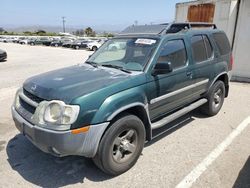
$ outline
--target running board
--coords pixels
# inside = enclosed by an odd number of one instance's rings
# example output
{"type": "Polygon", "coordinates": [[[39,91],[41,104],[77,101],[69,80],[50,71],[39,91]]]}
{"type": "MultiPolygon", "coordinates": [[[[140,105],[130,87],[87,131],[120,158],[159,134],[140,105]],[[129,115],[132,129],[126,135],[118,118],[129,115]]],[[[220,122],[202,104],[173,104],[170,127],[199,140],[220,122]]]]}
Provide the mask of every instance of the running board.
{"type": "Polygon", "coordinates": [[[167,124],[184,115],[193,110],[206,103],[208,100],[204,98],[205,99],[201,99],[195,102],[190,105],[185,107],[174,113],[156,122],[151,124],[152,131],[153,130],[159,128],[167,124]]]}

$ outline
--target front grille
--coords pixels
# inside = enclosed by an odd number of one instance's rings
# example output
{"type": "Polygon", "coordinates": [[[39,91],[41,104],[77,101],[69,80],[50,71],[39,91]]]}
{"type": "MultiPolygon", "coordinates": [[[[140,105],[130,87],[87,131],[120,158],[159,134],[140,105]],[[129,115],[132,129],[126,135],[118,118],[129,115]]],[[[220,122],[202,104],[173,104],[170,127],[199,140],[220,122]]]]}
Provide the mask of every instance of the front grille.
{"type": "Polygon", "coordinates": [[[33,101],[37,102],[38,103],[42,102],[44,99],[41,98],[34,95],[27,91],[28,90],[23,89],[23,91],[24,95],[25,95],[33,101]]]}
{"type": "Polygon", "coordinates": [[[25,119],[32,124],[34,124],[32,118],[33,114],[34,115],[36,108],[32,102],[32,101],[37,103],[38,104],[44,100],[34,95],[27,91],[27,90],[24,89],[21,91],[22,93],[19,93],[19,105],[17,106],[16,107],[17,112],[25,119]],[[23,92],[23,94],[27,97],[21,97],[23,92]]]}
{"type": "Polygon", "coordinates": [[[25,109],[21,104],[19,107],[16,107],[17,112],[26,120],[30,123],[33,124],[35,123],[32,121],[32,119],[33,113],[31,113],[25,109]]]}
{"type": "Polygon", "coordinates": [[[20,97],[19,96],[20,105],[29,112],[33,114],[35,113],[36,108],[33,106],[32,106],[25,101],[20,97]]]}

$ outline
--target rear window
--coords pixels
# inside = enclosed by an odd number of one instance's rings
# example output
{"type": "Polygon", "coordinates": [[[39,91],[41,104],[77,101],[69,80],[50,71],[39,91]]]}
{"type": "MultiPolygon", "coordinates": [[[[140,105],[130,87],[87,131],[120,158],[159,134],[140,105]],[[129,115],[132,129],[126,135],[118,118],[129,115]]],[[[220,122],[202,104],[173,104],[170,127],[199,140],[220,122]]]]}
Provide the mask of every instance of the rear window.
{"type": "Polygon", "coordinates": [[[213,37],[218,48],[221,55],[225,55],[230,53],[231,49],[230,44],[228,40],[226,35],[223,33],[215,33],[214,32],[213,37]]]}

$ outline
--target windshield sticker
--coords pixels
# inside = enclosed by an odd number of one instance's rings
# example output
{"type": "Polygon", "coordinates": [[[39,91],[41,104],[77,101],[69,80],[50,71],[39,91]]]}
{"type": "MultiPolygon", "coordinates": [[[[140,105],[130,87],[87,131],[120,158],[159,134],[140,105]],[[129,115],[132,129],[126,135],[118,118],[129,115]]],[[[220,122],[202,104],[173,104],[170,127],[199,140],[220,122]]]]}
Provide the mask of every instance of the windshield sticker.
{"type": "Polygon", "coordinates": [[[151,45],[156,43],[156,40],[150,39],[137,39],[135,42],[135,44],[142,44],[147,45],[151,45]]]}

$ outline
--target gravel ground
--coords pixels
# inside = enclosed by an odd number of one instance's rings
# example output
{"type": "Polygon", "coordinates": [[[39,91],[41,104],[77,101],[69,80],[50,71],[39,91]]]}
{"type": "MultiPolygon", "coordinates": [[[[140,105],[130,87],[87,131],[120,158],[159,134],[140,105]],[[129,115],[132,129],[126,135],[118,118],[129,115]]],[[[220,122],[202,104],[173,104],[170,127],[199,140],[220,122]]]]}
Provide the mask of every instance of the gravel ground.
{"type": "MultiPolygon", "coordinates": [[[[146,144],[141,156],[135,166],[127,172],[117,177],[111,177],[106,175],[96,168],[90,159],[76,156],[72,156],[61,158],[57,158],[42,152],[32,145],[25,137],[18,133],[11,118],[10,107],[12,103],[16,89],[21,86],[24,80],[30,76],[58,68],[73,65],[83,61],[92,53],[84,50],[79,51],[67,49],[36,46],[23,46],[16,44],[8,44],[0,43],[0,48],[8,51],[8,61],[0,63],[0,152],[0,187],[59,187],[63,186],[78,187],[168,187],[174,187],[178,184],[221,143],[236,129],[243,120],[250,116],[250,84],[236,83],[231,83],[230,93],[229,97],[225,101],[223,108],[217,116],[208,118],[195,111],[185,116],[185,121],[172,131],[168,132],[146,144]]],[[[250,187],[250,126],[247,126],[217,158],[204,171],[194,183],[192,187],[211,187],[215,188],[228,187],[250,187]]]]}

